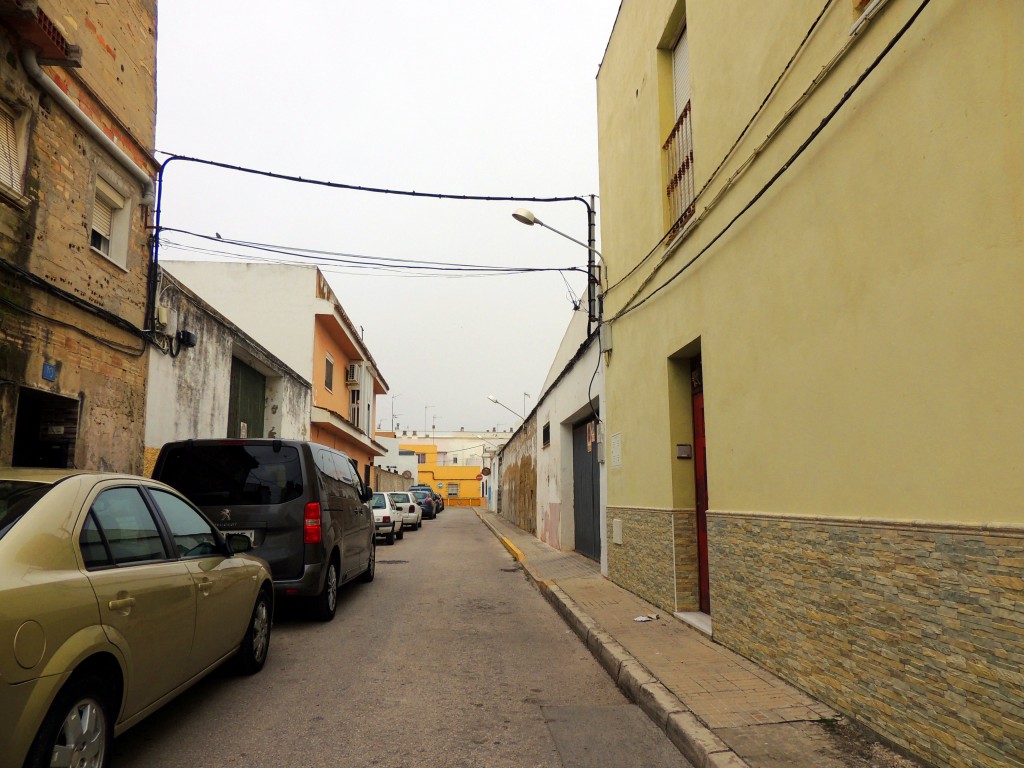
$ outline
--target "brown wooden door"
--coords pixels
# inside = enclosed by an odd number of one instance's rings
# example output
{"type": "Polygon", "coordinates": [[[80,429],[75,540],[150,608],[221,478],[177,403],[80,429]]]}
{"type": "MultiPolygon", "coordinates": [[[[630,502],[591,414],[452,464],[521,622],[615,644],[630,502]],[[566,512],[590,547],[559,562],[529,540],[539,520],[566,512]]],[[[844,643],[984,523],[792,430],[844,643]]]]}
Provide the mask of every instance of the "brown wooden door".
{"type": "Polygon", "coordinates": [[[708,501],[706,455],[706,445],[703,391],[696,391],[693,395],[694,453],[696,504],[696,517],[698,548],[699,600],[700,612],[711,614],[708,559],[707,522],[708,501]]]}

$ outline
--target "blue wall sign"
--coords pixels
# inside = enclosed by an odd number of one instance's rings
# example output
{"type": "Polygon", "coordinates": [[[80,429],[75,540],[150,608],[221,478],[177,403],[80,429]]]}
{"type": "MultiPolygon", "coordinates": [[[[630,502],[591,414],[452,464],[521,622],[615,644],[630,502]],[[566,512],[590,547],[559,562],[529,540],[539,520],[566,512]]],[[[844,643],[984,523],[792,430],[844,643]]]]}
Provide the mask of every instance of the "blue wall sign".
{"type": "Polygon", "coordinates": [[[42,369],[42,378],[47,381],[55,381],[57,372],[56,366],[44,361],[42,369]]]}

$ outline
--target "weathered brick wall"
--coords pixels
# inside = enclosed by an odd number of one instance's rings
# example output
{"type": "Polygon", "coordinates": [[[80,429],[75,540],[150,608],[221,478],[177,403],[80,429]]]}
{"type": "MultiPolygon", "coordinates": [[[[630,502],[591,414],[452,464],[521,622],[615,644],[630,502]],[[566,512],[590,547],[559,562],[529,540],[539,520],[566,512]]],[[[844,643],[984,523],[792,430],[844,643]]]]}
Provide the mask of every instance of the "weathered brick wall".
{"type": "Polygon", "coordinates": [[[675,595],[673,518],[675,513],[671,511],[617,507],[608,507],[606,538],[608,542],[608,578],[666,611],[675,611],[675,595]],[[614,544],[613,539],[613,526],[616,519],[622,520],[622,545],[614,544]]]}
{"type": "MultiPolygon", "coordinates": [[[[143,327],[148,258],[147,241],[148,210],[140,206],[143,189],[50,97],[42,94],[25,74],[13,39],[0,27],[0,97],[17,114],[28,115],[25,187],[23,196],[0,194],[0,258],[35,274],[57,288],[123,318],[136,327],[143,327]],[[89,239],[96,176],[101,174],[128,199],[131,211],[126,270],[90,250],[89,239]]],[[[0,463],[10,460],[14,433],[7,407],[17,408],[17,387],[27,387],[79,400],[81,411],[73,462],[78,467],[142,472],[146,371],[142,339],[4,271],[0,282],[0,342],[0,379],[12,381],[0,427],[0,463]],[[55,366],[55,380],[42,378],[43,362],[55,366]]],[[[101,5],[81,0],[43,2],[41,6],[71,42],[83,48],[83,68],[74,72],[58,67],[43,68],[142,168],[154,169],[147,152],[153,147],[155,112],[155,4],[141,0],[101,5]]]]}
{"type": "Polygon", "coordinates": [[[82,109],[138,163],[144,165],[146,153],[152,153],[155,137],[156,82],[154,44],[156,29],[156,0],[120,0],[116,3],[97,3],[92,0],[42,0],[41,7],[59,27],[68,40],[82,49],[82,68],[74,70],[47,69],[48,73],[81,105],[82,109]]]}
{"type": "Polygon", "coordinates": [[[961,768],[1024,766],[1024,530],[987,529],[796,518],[708,514],[714,638],[937,765],[961,768]]]}
{"type": "Polygon", "coordinates": [[[508,441],[501,454],[501,472],[498,510],[498,514],[529,533],[536,534],[538,513],[537,504],[536,418],[531,416],[520,430],[508,441]]]}

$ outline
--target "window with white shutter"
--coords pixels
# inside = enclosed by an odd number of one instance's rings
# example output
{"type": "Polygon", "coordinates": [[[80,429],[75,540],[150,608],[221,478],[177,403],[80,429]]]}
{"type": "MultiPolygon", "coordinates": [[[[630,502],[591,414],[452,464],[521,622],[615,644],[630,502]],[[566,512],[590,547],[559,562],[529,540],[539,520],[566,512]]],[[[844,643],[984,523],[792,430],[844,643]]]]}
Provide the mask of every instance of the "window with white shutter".
{"type": "Polygon", "coordinates": [[[19,145],[16,117],[7,109],[0,106],[0,183],[20,194],[23,192],[23,170],[19,145]]]}
{"type": "Polygon", "coordinates": [[[110,242],[113,208],[103,199],[97,196],[94,207],[93,218],[93,223],[90,243],[91,247],[108,256],[110,252],[110,242]]]}
{"type": "Polygon", "coordinates": [[[101,177],[97,177],[95,187],[90,235],[90,245],[92,249],[125,269],[127,263],[128,215],[126,198],[101,177]]]}

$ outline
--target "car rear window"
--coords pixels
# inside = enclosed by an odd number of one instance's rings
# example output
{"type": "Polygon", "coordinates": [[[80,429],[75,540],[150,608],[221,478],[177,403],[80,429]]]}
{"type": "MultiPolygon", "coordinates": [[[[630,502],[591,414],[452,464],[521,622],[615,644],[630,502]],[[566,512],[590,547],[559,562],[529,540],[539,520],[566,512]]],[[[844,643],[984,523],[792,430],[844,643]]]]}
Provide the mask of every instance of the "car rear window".
{"type": "Polygon", "coordinates": [[[410,503],[410,498],[408,493],[391,493],[389,495],[393,503],[410,503]]]}
{"type": "Polygon", "coordinates": [[[280,446],[277,450],[271,445],[217,444],[213,445],[184,445],[169,450],[164,459],[158,479],[177,489],[198,506],[217,505],[221,504],[234,506],[282,504],[300,497],[303,492],[303,482],[299,452],[294,446],[280,446]]]}
{"type": "Polygon", "coordinates": [[[6,481],[0,481],[0,539],[4,536],[52,486],[48,484],[24,481],[6,481]]]}
{"type": "Polygon", "coordinates": [[[384,495],[381,493],[374,493],[372,499],[372,503],[371,505],[373,509],[382,509],[387,507],[386,501],[384,495]]]}

